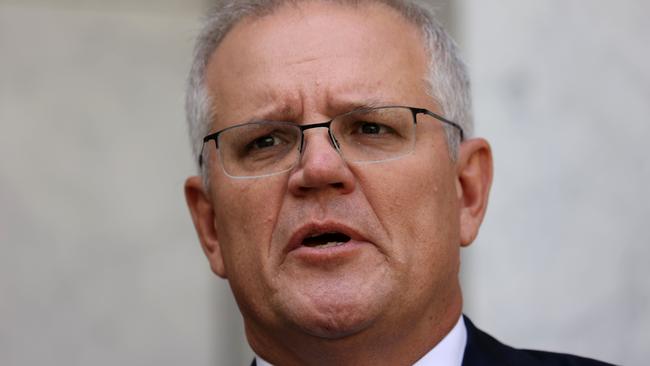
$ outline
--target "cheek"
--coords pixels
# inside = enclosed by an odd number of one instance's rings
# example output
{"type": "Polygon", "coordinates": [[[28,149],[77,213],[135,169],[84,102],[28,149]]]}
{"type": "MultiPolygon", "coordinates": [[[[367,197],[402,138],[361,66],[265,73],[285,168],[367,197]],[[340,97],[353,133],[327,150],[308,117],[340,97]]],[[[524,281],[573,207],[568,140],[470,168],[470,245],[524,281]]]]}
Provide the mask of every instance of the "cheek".
{"type": "Polygon", "coordinates": [[[448,165],[434,166],[433,162],[410,161],[411,164],[396,164],[380,172],[374,172],[364,181],[365,193],[379,220],[389,233],[395,255],[405,262],[411,264],[425,259],[431,263],[446,262],[450,259],[453,252],[458,250],[458,211],[455,198],[455,190],[452,167],[448,165]],[[431,168],[424,169],[427,163],[431,168]],[[389,176],[386,172],[392,172],[389,176]]]}
{"type": "Polygon", "coordinates": [[[226,266],[236,270],[240,268],[257,268],[252,266],[259,266],[264,260],[277,218],[283,193],[281,186],[274,181],[267,180],[256,180],[227,182],[215,190],[215,226],[226,266]]]}

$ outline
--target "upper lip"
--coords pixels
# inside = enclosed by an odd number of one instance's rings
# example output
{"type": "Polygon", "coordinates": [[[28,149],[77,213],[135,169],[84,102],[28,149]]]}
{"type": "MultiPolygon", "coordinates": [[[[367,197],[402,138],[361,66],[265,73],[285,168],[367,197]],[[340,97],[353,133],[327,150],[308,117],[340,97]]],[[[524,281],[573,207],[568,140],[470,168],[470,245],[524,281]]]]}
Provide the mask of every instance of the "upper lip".
{"type": "Polygon", "coordinates": [[[351,240],[360,241],[366,241],[367,239],[356,230],[342,223],[333,221],[327,221],[323,222],[310,222],[299,227],[291,236],[285,251],[289,252],[301,246],[305,239],[311,236],[328,233],[333,233],[338,232],[350,237],[351,240]]]}

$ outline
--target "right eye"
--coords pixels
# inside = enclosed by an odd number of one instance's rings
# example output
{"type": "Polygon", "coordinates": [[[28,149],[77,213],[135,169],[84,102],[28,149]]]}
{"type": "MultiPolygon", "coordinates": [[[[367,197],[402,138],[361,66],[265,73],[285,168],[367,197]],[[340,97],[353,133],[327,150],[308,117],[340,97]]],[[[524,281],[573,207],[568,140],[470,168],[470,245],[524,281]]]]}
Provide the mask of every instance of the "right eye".
{"type": "Polygon", "coordinates": [[[243,158],[260,160],[279,156],[286,153],[295,143],[296,137],[292,134],[292,130],[273,129],[264,131],[259,131],[243,138],[237,149],[239,156],[243,158]]]}
{"type": "Polygon", "coordinates": [[[255,139],[249,143],[246,147],[246,151],[256,150],[260,150],[278,145],[283,142],[276,136],[269,134],[255,139]]]}

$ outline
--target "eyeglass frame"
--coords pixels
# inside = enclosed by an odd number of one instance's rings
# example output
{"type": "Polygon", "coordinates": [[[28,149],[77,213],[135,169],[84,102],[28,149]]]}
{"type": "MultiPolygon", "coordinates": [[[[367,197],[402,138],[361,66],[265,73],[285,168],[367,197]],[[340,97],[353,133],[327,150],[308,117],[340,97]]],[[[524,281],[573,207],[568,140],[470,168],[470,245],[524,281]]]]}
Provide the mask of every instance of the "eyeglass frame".
{"type": "MultiPolygon", "coordinates": [[[[413,118],[413,124],[417,126],[417,115],[422,114],[428,115],[439,121],[456,128],[459,132],[460,142],[464,141],[465,136],[463,128],[457,123],[427,109],[400,105],[390,105],[386,106],[370,107],[357,109],[344,113],[338,115],[327,121],[303,125],[286,121],[268,121],[271,122],[280,122],[293,125],[299,128],[300,132],[300,140],[299,151],[301,155],[304,147],[304,131],[314,128],[327,128],[330,140],[337,153],[341,154],[340,147],[335,137],[332,133],[331,126],[332,122],[336,119],[349,114],[388,108],[404,108],[410,110],[413,118]]],[[[249,122],[235,125],[224,128],[216,132],[206,135],[203,139],[203,144],[198,159],[199,167],[203,167],[203,153],[205,145],[211,140],[215,140],[215,148],[219,150],[219,135],[225,131],[242,126],[259,123],[263,121],[249,122]]],[[[235,178],[243,178],[241,177],[232,177],[235,178]]],[[[264,175],[258,176],[263,177],[264,175]]]]}

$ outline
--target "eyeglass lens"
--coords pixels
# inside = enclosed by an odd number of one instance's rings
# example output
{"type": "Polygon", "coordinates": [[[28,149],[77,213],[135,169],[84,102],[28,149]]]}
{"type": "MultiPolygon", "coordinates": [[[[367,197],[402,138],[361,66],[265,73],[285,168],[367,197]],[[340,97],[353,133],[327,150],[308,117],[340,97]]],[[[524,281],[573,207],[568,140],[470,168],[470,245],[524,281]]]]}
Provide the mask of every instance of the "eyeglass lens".
{"type": "MultiPolygon", "coordinates": [[[[292,123],[273,121],[264,121],[240,125],[226,130],[220,134],[218,143],[221,163],[226,173],[234,177],[256,177],[275,174],[291,169],[299,161],[303,129],[309,129],[292,123]]],[[[415,143],[415,125],[412,110],[404,107],[386,107],[358,110],[335,117],[331,122],[330,131],[335,140],[335,146],[347,162],[378,162],[398,158],[412,151],[415,143]]]]}

